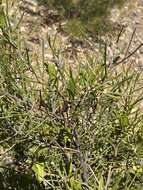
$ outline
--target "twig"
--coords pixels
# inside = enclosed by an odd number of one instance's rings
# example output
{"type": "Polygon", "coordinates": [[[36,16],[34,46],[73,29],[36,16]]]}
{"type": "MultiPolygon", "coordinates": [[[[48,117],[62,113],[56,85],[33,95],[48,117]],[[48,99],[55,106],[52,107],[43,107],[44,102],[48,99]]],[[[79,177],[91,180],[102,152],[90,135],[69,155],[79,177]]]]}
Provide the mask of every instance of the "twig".
{"type": "Polygon", "coordinates": [[[104,67],[105,71],[104,76],[102,80],[104,80],[107,76],[107,43],[105,43],[104,50],[104,67]]]}
{"type": "Polygon", "coordinates": [[[80,164],[83,170],[83,182],[87,183],[88,174],[87,173],[87,167],[85,161],[86,163],[85,159],[86,160],[86,158],[84,158],[84,156],[81,150],[81,145],[79,136],[77,131],[75,127],[74,126],[73,133],[74,138],[75,136],[75,141],[77,149],[77,150],[79,153],[80,164]]]}
{"type": "Polygon", "coordinates": [[[138,49],[140,49],[143,45],[143,43],[141,43],[136,49],[127,56],[120,61],[115,63],[117,64],[115,65],[117,65],[124,62],[134,54],[136,53],[138,49]]]}
{"type": "Polygon", "coordinates": [[[135,35],[136,31],[136,28],[135,28],[131,36],[127,49],[125,53],[125,56],[123,57],[126,57],[128,53],[130,47],[133,39],[135,35]]]}
{"type": "Polygon", "coordinates": [[[125,26],[122,26],[122,27],[119,33],[117,38],[116,43],[118,43],[122,34],[124,30],[125,26]]]}
{"type": "Polygon", "coordinates": [[[1,141],[0,140],[0,144],[7,142],[12,139],[18,135],[18,132],[12,136],[5,139],[1,141]]]}
{"type": "Polygon", "coordinates": [[[1,152],[0,156],[2,156],[6,154],[11,150],[13,149],[13,147],[17,144],[13,144],[11,147],[2,153],[1,152]]]}
{"type": "Polygon", "coordinates": [[[108,187],[110,183],[112,174],[112,169],[111,171],[112,167],[111,165],[109,168],[107,179],[107,180],[104,190],[108,190],[108,187]]]}

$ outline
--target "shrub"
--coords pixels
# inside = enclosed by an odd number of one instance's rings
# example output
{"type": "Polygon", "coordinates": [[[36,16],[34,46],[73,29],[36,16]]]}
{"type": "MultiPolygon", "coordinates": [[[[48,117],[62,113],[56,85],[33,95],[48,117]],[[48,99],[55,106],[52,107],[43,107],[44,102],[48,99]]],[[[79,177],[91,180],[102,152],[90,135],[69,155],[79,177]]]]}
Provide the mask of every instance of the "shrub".
{"type": "Polygon", "coordinates": [[[68,21],[73,23],[71,25],[69,24],[67,28],[67,29],[70,34],[74,23],[76,27],[74,27],[75,29],[74,34],[77,33],[79,34],[79,30],[81,30],[81,34],[83,32],[82,28],[87,31],[94,33],[102,34],[108,31],[112,28],[110,21],[109,21],[111,9],[115,6],[122,7],[125,2],[127,2],[127,0],[115,0],[111,1],[107,0],[63,0],[56,1],[56,0],[51,1],[45,0],[46,1],[41,1],[39,0],[39,3],[42,3],[58,10],[60,15],[61,15],[61,18],[68,18],[68,21]],[[78,25],[79,27],[76,26],[78,25]]]}
{"type": "Polygon", "coordinates": [[[30,54],[21,40],[16,28],[10,27],[7,16],[3,11],[3,22],[1,26],[2,37],[0,43],[0,77],[1,81],[0,86],[0,149],[1,153],[0,162],[0,187],[3,189],[36,189],[65,189],[70,190],[93,189],[122,189],[129,190],[142,188],[143,156],[142,148],[143,144],[143,120],[139,105],[142,100],[142,84],[140,72],[135,71],[129,68],[118,71],[115,69],[110,69],[106,64],[106,58],[104,52],[101,60],[94,59],[89,56],[87,56],[84,62],[80,62],[75,69],[63,63],[59,58],[59,49],[53,45],[53,41],[48,39],[54,58],[51,63],[44,62],[38,65],[38,73],[35,69],[37,65],[33,66],[30,54]]]}

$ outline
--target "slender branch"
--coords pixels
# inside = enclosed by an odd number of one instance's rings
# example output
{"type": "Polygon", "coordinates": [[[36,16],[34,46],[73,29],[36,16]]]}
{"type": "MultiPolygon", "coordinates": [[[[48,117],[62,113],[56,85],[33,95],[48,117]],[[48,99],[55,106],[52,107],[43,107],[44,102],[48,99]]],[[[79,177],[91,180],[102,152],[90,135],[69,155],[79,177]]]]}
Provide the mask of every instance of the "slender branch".
{"type": "Polygon", "coordinates": [[[124,31],[125,26],[122,26],[122,27],[119,33],[117,38],[116,43],[118,43],[122,34],[124,31]]]}
{"type": "Polygon", "coordinates": [[[116,62],[116,66],[117,65],[124,62],[137,52],[137,50],[141,48],[143,45],[143,43],[141,43],[138,47],[127,56],[120,61],[116,62]]]}
{"type": "Polygon", "coordinates": [[[125,56],[124,57],[128,56],[127,55],[132,42],[136,32],[136,28],[135,28],[131,36],[127,49],[125,53],[125,56]]]}

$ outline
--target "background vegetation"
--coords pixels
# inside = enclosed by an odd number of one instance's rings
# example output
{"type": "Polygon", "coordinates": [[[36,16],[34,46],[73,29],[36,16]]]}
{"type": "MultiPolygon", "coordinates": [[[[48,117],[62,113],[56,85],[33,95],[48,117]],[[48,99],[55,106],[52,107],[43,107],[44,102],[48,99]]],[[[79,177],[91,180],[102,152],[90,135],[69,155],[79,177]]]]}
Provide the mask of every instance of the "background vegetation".
{"type": "Polygon", "coordinates": [[[128,2],[128,0],[111,0],[113,1],[105,0],[89,0],[91,1],[85,0],[58,0],[60,1],[52,0],[38,0],[39,4],[44,4],[42,5],[48,6],[55,10],[58,10],[59,16],[60,14],[61,19],[68,19],[68,23],[66,26],[66,30],[70,33],[76,35],[82,35],[83,32],[89,32],[93,34],[103,34],[112,30],[113,26],[110,22],[110,11],[115,7],[121,8],[124,4],[128,2]]]}
{"type": "Polygon", "coordinates": [[[26,45],[19,35],[18,24],[11,25],[9,17],[5,10],[1,9],[0,24],[1,29],[0,50],[0,139],[0,188],[4,190],[11,189],[26,190],[36,189],[65,190],[108,190],[132,190],[136,189],[141,190],[143,186],[143,118],[142,113],[139,107],[142,100],[142,77],[141,73],[131,69],[130,66],[119,71],[108,66],[106,61],[107,55],[106,48],[106,44],[102,51],[103,55],[101,60],[86,55],[85,62],[80,62],[73,68],[69,65],[62,63],[60,57],[60,50],[55,45],[55,41],[48,39],[49,45],[54,58],[52,63],[44,62],[37,63],[38,71],[35,70],[30,53],[26,45]]]}

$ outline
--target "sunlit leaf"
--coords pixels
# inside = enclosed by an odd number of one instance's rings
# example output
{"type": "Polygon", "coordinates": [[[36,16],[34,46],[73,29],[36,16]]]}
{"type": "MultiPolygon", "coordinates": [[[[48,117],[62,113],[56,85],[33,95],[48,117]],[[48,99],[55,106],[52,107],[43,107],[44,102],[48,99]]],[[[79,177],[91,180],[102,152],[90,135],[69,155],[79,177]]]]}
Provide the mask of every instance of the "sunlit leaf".
{"type": "Polygon", "coordinates": [[[35,163],[32,167],[32,169],[35,173],[35,175],[38,181],[41,182],[44,180],[44,174],[45,176],[44,167],[44,163],[35,163]]]}

